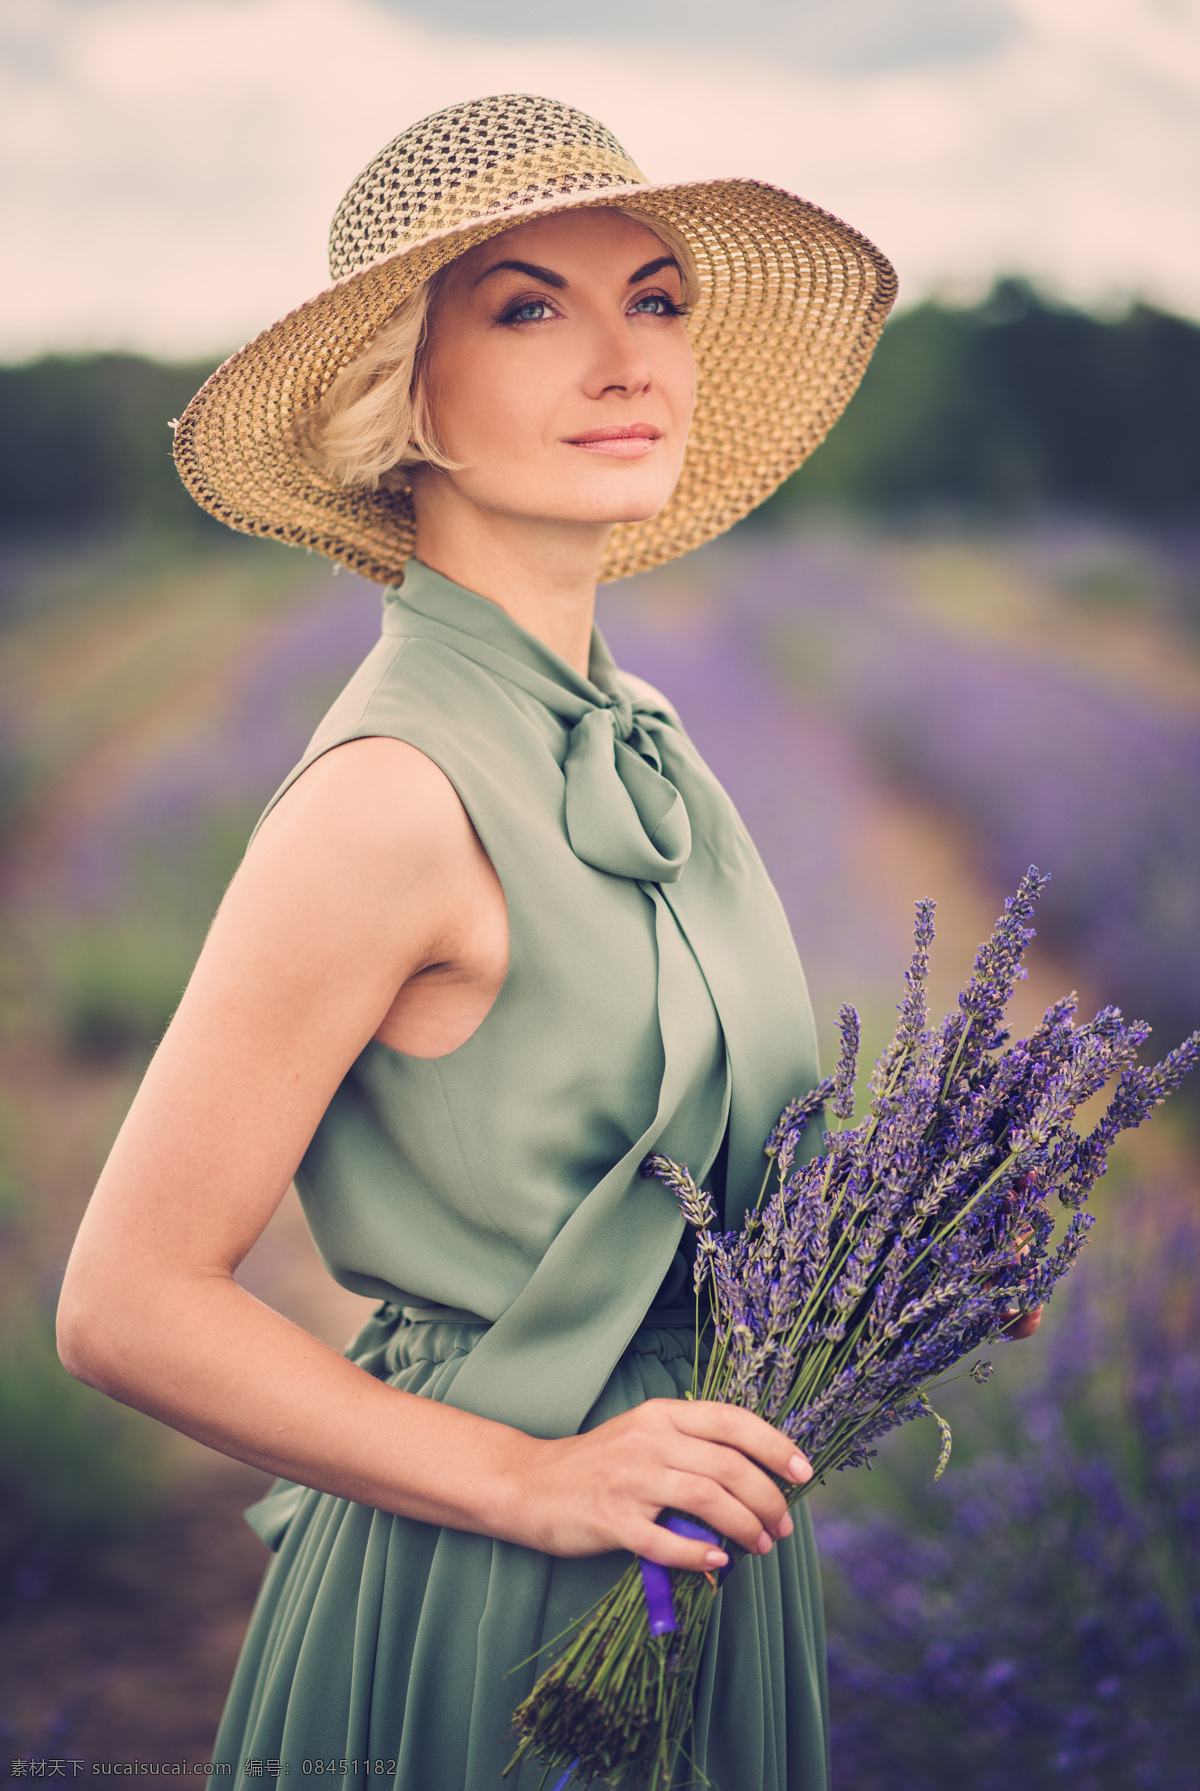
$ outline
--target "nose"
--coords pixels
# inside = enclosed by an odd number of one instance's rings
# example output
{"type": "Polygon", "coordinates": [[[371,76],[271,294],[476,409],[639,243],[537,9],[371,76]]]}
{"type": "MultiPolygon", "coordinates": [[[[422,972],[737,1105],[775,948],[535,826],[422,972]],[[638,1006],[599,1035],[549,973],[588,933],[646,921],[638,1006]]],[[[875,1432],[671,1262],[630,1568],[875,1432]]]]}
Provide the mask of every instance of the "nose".
{"type": "Polygon", "coordinates": [[[609,394],[632,397],[640,395],[650,388],[652,377],[650,363],[625,318],[595,320],[592,351],[583,389],[588,397],[599,398],[609,394]]]}

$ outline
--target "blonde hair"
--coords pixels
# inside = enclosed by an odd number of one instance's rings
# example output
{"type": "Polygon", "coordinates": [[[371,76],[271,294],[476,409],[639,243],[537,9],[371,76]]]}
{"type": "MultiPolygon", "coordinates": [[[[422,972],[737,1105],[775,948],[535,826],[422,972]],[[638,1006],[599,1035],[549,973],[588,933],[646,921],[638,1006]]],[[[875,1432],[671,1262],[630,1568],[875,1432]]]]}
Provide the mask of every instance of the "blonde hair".
{"type": "MultiPolygon", "coordinates": [[[[431,315],[455,265],[452,261],[413,291],[393,313],[364,350],[338,374],[318,404],[299,414],[294,426],[304,453],[344,487],[407,488],[411,480],[404,470],[423,463],[454,471],[460,464],[448,459],[437,443],[425,379],[431,315]]],[[[694,256],[686,240],[671,224],[629,208],[613,208],[657,237],[679,263],[684,307],[693,305],[701,290],[694,256]]]]}

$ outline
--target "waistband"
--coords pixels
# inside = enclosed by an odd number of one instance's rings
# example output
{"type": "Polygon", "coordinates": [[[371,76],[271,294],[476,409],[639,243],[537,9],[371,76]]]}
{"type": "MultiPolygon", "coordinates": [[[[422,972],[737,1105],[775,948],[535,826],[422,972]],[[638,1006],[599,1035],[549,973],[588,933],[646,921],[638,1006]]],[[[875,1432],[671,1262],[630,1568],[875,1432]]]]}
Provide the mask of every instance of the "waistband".
{"type": "MultiPolygon", "coordinates": [[[[397,1317],[410,1324],[439,1323],[487,1328],[490,1321],[477,1314],[463,1309],[429,1303],[422,1305],[384,1305],[375,1316],[386,1322],[397,1317]]],[[[638,1330],[685,1330],[694,1332],[696,1315],[694,1306],[665,1308],[650,1308],[638,1330]]]]}
{"type": "MultiPolygon", "coordinates": [[[[476,1316],[469,1320],[418,1317],[410,1315],[411,1309],[398,1310],[383,1349],[381,1368],[390,1377],[417,1363],[441,1364],[469,1354],[491,1326],[476,1316]]],[[[664,1362],[685,1359],[690,1365],[695,1355],[695,1315],[673,1315],[671,1322],[663,1322],[656,1313],[635,1332],[624,1352],[624,1357],[656,1357],[664,1362]]]]}

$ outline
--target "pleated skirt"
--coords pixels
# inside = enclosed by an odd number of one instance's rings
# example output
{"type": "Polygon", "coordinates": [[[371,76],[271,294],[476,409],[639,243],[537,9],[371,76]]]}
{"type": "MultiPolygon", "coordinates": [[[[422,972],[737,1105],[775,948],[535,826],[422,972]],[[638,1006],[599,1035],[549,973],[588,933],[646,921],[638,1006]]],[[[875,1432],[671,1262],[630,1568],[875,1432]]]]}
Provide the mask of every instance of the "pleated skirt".
{"type": "MultiPolygon", "coordinates": [[[[215,1744],[213,1760],[231,1766],[235,1783],[275,1776],[292,1791],[323,1781],[381,1791],[540,1791],[556,1781],[531,1761],[502,1781],[514,1747],[510,1717],[545,1663],[531,1658],[603,1595],[629,1563],[627,1553],[565,1560],[488,1537],[435,1527],[281,1481],[247,1517],[276,1550],[260,1591],[215,1744]]],[[[800,1505],[793,1534],[764,1557],[740,1561],[716,1600],[696,1689],[694,1739],[672,1787],[706,1787],[710,1791],[829,1791],[824,1629],[819,1574],[807,1511],[800,1505]]],[[[385,1308],[347,1353],[396,1387],[434,1399],[443,1397],[484,1326],[408,1320],[385,1308]]],[[[691,1332],[646,1328],[637,1333],[583,1427],[589,1429],[651,1397],[680,1397],[692,1383],[691,1332]]]]}

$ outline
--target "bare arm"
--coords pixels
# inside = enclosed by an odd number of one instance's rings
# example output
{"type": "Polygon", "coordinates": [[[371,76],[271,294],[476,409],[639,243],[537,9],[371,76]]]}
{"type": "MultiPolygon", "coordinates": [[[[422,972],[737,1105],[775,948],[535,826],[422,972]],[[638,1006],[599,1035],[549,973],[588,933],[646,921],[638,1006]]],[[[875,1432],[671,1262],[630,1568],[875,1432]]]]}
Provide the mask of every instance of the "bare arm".
{"type": "Polygon", "coordinates": [[[753,1551],[791,1528],[782,1498],[755,1461],[788,1478],[807,1479],[809,1468],[780,1434],[749,1414],[718,1406],[654,1400],[584,1436],[550,1442],[382,1384],[242,1290],[232,1275],[276,1208],[337,1085],[368,1040],[399,1015],[420,1054],[437,1054],[439,1033],[462,1025],[474,999],[470,972],[495,910],[496,878],[449,780],[419,752],[393,740],[366,740],[336,749],[306,772],[263,825],[223,902],[186,993],[128,1115],[86,1214],[66,1272],[59,1312],[60,1354],[72,1374],[226,1453],[281,1475],[381,1509],[570,1555],[627,1547],[670,1565],[703,1566],[707,1550],[653,1524],[663,1505],[687,1508],[753,1551]]]}

